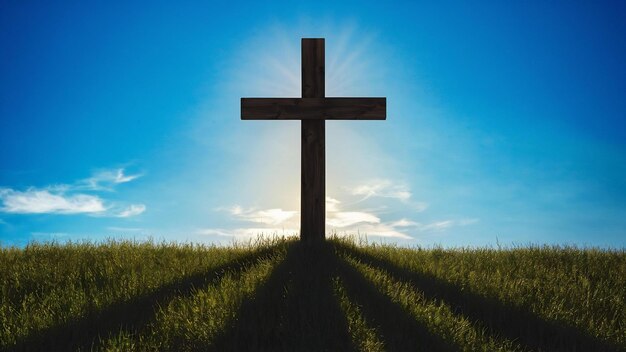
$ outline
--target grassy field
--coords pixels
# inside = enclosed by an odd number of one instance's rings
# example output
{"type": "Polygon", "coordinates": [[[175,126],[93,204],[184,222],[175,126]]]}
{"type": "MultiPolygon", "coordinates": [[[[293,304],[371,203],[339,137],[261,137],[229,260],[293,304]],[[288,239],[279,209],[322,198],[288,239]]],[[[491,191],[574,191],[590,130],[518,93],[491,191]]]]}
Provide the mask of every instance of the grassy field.
{"type": "Polygon", "coordinates": [[[227,247],[123,242],[96,244],[32,244],[23,249],[0,248],[0,350],[56,351],[61,350],[151,351],[302,351],[626,351],[626,251],[546,247],[530,247],[501,250],[489,249],[413,249],[376,245],[358,245],[351,241],[334,239],[323,244],[312,245],[290,240],[264,240],[252,244],[227,247]]]}

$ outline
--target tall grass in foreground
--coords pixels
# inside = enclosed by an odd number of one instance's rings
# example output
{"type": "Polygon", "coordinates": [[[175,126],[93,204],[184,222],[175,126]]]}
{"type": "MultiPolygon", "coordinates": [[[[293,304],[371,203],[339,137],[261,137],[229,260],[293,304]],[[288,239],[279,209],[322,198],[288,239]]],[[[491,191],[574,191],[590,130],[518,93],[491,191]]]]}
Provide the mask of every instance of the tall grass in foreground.
{"type": "MultiPolygon", "coordinates": [[[[50,335],[49,341],[41,341],[41,346],[65,348],[61,341],[52,341],[58,339],[68,339],[67,346],[82,346],[86,336],[94,332],[93,320],[100,319],[126,321],[136,324],[143,324],[146,317],[145,309],[151,309],[153,304],[198,285],[211,278],[202,276],[215,270],[223,270],[226,265],[251,254],[269,250],[279,242],[266,241],[253,244],[222,247],[193,244],[144,243],[111,241],[105,243],[32,244],[23,249],[0,248],[0,347],[15,345],[27,340],[47,339],[50,335]]],[[[120,330],[119,326],[111,326],[109,330],[120,330]]]]}
{"type": "Polygon", "coordinates": [[[24,249],[0,248],[0,350],[213,351],[318,351],[322,350],[361,351],[441,351],[626,351],[626,253],[622,250],[605,250],[547,247],[529,247],[503,250],[483,249],[413,249],[376,245],[358,245],[350,241],[336,239],[315,245],[286,240],[262,241],[252,244],[227,247],[125,242],[57,244],[33,244],[24,249]]]}
{"type": "MultiPolygon", "coordinates": [[[[591,340],[609,341],[626,348],[626,252],[622,250],[581,249],[570,247],[522,247],[504,250],[484,249],[411,249],[382,245],[357,246],[353,243],[342,241],[338,252],[374,284],[411,310],[416,306],[411,300],[424,300],[476,323],[474,325],[488,333],[505,337],[531,349],[549,346],[555,349],[572,345],[572,338],[582,344],[592,345],[591,340]]],[[[441,316],[442,322],[452,320],[441,316]]]]}
{"type": "Polygon", "coordinates": [[[265,281],[279,262],[284,258],[284,252],[278,252],[272,257],[264,258],[242,272],[228,272],[221,279],[205,288],[196,288],[190,297],[177,297],[167,304],[159,309],[154,321],[143,331],[125,331],[104,342],[102,346],[105,350],[127,351],[144,350],[165,350],[176,351],[203,350],[211,346],[215,339],[222,334],[228,323],[236,319],[235,313],[243,300],[252,296],[259,285],[265,281]]]}

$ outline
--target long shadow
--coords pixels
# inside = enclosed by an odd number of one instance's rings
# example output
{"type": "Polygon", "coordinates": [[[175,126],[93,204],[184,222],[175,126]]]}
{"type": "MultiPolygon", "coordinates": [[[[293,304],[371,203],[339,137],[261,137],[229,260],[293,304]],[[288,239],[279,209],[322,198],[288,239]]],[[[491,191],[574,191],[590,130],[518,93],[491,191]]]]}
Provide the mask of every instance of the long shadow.
{"type": "Polygon", "coordinates": [[[436,300],[442,300],[451,306],[455,313],[463,315],[487,328],[490,333],[499,335],[514,341],[528,349],[542,351],[618,351],[622,349],[608,342],[597,339],[586,332],[568,324],[546,320],[522,308],[507,304],[495,299],[464,291],[459,287],[426,274],[408,270],[389,261],[372,256],[340,243],[335,243],[337,249],[354,257],[367,264],[384,270],[399,280],[410,282],[423,292],[426,298],[436,300]]]}
{"type": "Polygon", "coordinates": [[[459,348],[445,341],[439,336],[434,334],[418,322],[399,305],[395,303],[382,293],[360,273],[353,267],[342,259],[335,257],[335,264],[349,297],[359,305],[368,325],[376,327],[382,334],[384,346],[387,351],[457,351],[459,348]]]}
{"type": "Polygon", "coordinates": [[[233,322],[208,350],[223,351],[355,351],[350,337],[346,318],[333,291],[332,282],[333,272],[330,256],[334,255],[325,244],[294,243],[289,250],[285,259],[273,272],[268,280],[257,290],[252,298],[243,302],[233,322]]]}
{"type": "Polygon", "coordinates": [[[145,328],[155,317],[157,312],[156,307],[167,304],[174,296],[189,296],[195,288],[203,287],[214,281],[219,279],[227,272],[240,271],[252,263],[275,252],[276,248],[266,248],[246,255],[205,272],[192,275],[162,286],[150,292],[126,301],[115,303],[103,309],[91,312],[74,320],[35,332],[21,340],[15,345],[5,347],[7,351],[58,351],[87,350],[92,349],[100,338],[106,338],[123,330],[132,331],[139,331],[145,328]]]}

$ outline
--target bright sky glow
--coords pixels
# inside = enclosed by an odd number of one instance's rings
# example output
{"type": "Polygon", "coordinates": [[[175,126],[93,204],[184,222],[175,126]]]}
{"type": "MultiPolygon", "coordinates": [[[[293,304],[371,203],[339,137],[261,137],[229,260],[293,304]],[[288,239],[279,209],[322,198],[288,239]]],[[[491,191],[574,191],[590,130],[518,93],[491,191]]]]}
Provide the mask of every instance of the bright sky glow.
{"type": "Polygon", "coordinates": [[[310,4],[252,2],[248,4],[199,2],[160,4],[37,4],[11,2],[0,5],[0,197],[0,244],[21,245],[33,240],[101,240],[108,237],[226,243],[262,234],[294,235],[299,228],[300,124],[296,121],[240,121],[239,97],[296,97],[300,95],[300,38],[326,37],[326,96],[386,96],[388,103],[387,121],[327,121],[327,232],[366,235],[367,239],[409,245],[478,246],[502,244],[567,244],[622,247],[626,245],[626,26],[622,17],[626,10],[622,3],[512,2],[404,2],[358,1],[341,3],[323,1],[310,4]]]}

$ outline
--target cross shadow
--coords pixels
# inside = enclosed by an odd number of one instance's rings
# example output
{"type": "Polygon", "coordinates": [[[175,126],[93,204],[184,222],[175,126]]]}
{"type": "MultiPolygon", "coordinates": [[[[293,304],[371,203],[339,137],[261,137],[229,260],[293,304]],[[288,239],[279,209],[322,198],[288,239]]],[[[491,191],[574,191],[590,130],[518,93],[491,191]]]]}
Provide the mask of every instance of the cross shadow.
{"type": "Polygon", "coordinates": [[[439,336],[434,334],[412,317],[406,310],[382,293],[353,267],[342,259],[335,257],[336,266],[341,279],[351,300],[358,304],[368,325],[376,327],[383,336],[386,351],[456,351],[460,349],[445,341],[439,336]]]}
{"type": "Polygon", "coordinates": [[[15,345],[6,347],[8,351],[53,351],[88,350],[93,349],[100,338],[106,338],[123,330],[132,331],[139,331],[145,328],[156,316],[158,306],[166,305],[172,298],[188,296],[193,293],[193,289],[203,287],[214,281],[219,279],[227,272],[240,271],[252,263],[273,253],[277,248],[267,248],[247,254],[233,261],[214,268],[209,271],[192,275],[162,286],[150,292],[127,301],[119,302],[97,311],[92,311],[85,315],[64,323],[43,330],[37,331],[22,339],[15,345]]]}
{"type": "Polygon", "coordinates": [[[367,264],[384,270],[399,280],[412,283],[418,289],[422,291],[427,299],[443,301],[451,306],[455,313],[464,315],[474,321],[487,328],[490,333],[499,335],[516,342],[526,349],[544,351],[619,351],[618,347],[594,337],[586,332],[568,324],[546,320],[522,308],[506,304],[498,300],[465,291],[459,287],[426,274],[408,270],[383,259],[377,258],[340,243],[335,243],[337,249],[354,257],[367,264]]]}
{"type": "Polygon", "coordinates": [[[346,318],[333,291],[332,283],[333,271],[332,263],[334,255],[325,244],[311,244],[295,242],[289,250],[284,261],[273,271],[269,279],[257,290],[252,298],[243,302],[233,322],[208,350],[224,351],[356,351],[350,337],[346,318]]]}

